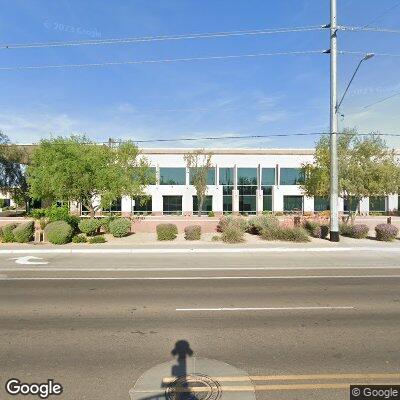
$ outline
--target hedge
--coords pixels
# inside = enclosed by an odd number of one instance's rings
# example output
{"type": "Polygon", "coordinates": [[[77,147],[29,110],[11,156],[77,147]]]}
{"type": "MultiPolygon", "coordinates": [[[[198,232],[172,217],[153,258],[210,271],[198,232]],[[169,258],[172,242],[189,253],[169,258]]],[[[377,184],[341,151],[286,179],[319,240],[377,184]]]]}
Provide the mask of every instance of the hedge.
{"type": "Polygon", "coordinates": [[[101,243],[105,243],[106,241],[105,237],[103,235],[99,235],[97,236],[91,237],[88,242],[91,244],[101,243]]]}
{"type": "Polygon", "coordinates": [[[85,243],[87,242],[87,238],[86,235],[82,234],[78,234],[78,235],[73,236],[72,241],[74,243],[85,243]]]}
{"type": "Polygon", "coordinates": [[[398,228],[393,225],[389,224],[380,224],[375,227],[376,237],[376,239],[380,241],[391,241],[395,239],[397,237],[398,233],[398,228]]]}
{"type": "Polygon", "coordinates": [[[57,245],[65,244],[70,242],[73,234],[73,229],[67,222],[63,221],[56,221],[48,224],[44,230],[47,240],[53,244],[59,244],[57,245]]]}
{"type": "Polygon", "coordinates": [[[192,225],[185,227],[185,231],[184,229],[185,235],[185,239],[188,240],[200,240],[201,238],[201,226],[199,225],[192,225]]]}
{"type": "Polygon", "coordinates": [[[131,221],[127,219],[123,218],[119,218],[112,220],[109,224],[109,230],[111,234],[115,237],[122,237],[126,236],[130,233],[131,229],[131,221]]]}
{"type": "Polygon", "coordinates": [[[99,229],[102,225],[102,221],[99,219],[91,218],[87,218],[89,219],[83,219],[79,222],[78,227],[80,231],[90,236],[92,236],[96,234],[99,229]]]}
{"type": "Polygon", "coordinates": [[[11,223],[4,226],[3,227],[1,230],[1,241],[5,243],[14,242],[15,240],[13,232],[13,230],[19,225],[15,223],[11,223]]]}
{"type": "Polygon", "coordinates": [[[27,243],[32,241],[34,236],[34,222],[32,221],[27,221],[29,222],[22,223],[15,227],[12,232],[14,236],[14,241],[20,243],[27,243]]]}
{"type": "Polygon", "coordinates": [[[347,236],[353,238],[360,239],[365,238],[368,236],[369,228],[367,225],[361,224],[353,224],[355,225],[347,224],[341,224],[340,227],[340,234],[344,236],[347,236]]]}
{"type": "Polygon", "coordinates": [[[160,224],[156,226],[157,235],[157,239],[161,241],[166,240],[173,240],[177,237],[178,231],[177,226],[173,224],[160,224]]]}
{"type": "Polygon", "coordinates": [[[273,228],[263,230],[261,236],[265,240],[276,240],[298,242],[310,242],[309,236],[306,230],[302,228],[298,227],[275,227],[273,228]]]}
{"type": "Polygon", "coordinates": [[[278,218],[272,215],[266,214],[262,214],[264,215],[259,215],[249,218],[248,225],[248,231],[253,234],[260,235],[263,229],[275,228],[275,227],[279,226],[279,222],[278,218]]]}
{"type": "Polygon", "coordinates": [[[226,226],[223,231],[221,237],[222,241],[226,242],[227,243],[240,243],[244,241],[244,231],[241,227],[234,223],[231,223],[226,226]]]}
{"type": "Polygon", "coordinates": [[[240,216],[227,215],[221,217],[218,224],[217,229],[218,232],[224,232],[225,229],[232,224],[236,226],[236,227],[244,232],[248,229],[248,223],[246,219],[240,216]]]}

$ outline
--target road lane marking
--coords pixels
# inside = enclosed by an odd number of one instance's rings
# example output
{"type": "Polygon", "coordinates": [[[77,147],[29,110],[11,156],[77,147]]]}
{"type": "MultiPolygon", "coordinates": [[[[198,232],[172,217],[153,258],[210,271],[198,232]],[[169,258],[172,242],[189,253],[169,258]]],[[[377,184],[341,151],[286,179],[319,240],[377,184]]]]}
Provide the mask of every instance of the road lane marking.
{"type": "Polygon", "coordinates": [[[300,311],[305,310],[318,310],[329,309],[333,310],[338,309],[353,309],[356,307],[348,306],[307,306],[303,307],[242,307],[244,308],[237,307],[233,307],[227,308],[229,307],[217,308],[176,308],[176,311],[181,312],[186,312],[191,311],[189,312],[204,311],[273,311],[292,310],[296,311],[296,310],[300,311]]]}
{"type": "Polygon", "coordinates": [[[69,280],[73,281],[82,280],[105,280],[103,281],[112,280],[136,280],[143,281],[150,280],[148,281],[159,280],[258,280],[256,279],[265,280],[275,280],[279,279],[283,280],[290,279],[366,279],[375,278],[373,279],[382,278],[400,278],[400,275],[312,275],[308,276],[305,275],[301,276],[213,276],[205,277],[207,276],[185,277],[8,277],[4,278],[0,277],[0,280],[7,280],[11,281],[18,280],[32,281],[37,280],[69,280]]]}
{"type": "Polygon", "coordinates": [[[96,272],[100,271],[109,272],[119,271],[126,272],[156,272],[199,271],[281,271],[324,270],[373,270],[400,269],[400,265],[398,266],[358,266],[352,267],[352,266],[306,267],[224,267],[161,267],[140,267],[138,268],[134,266],[130,267],[101,267],[85,268],[70,266],[72,267],[45,267],[27,268],[23,267],[19,268],[12,267],[0,268],[0,272],[15,272],[24,271],[29,272],[44,271],[67,272],[67,271],[88,272],[96,272]]]}
{"type": "MultiPolygon", "coordinates": [[[[348,379],[359,379],[363,380],[374,379],[384,380],[391,379],[400,379],[400,373],[350,373],[346,374],[317,374],[295,375],[264,375],[236,376],[224,376],[210,377],[218,382],[247,382],[250,380],[254,382],[265,381],[282,381],[305,380],[325,380],[348,379]]],[[[176,377],[168,377],[163,379],[163,383],[170,383],[176,380],[176,377]]]]}
{"type": "Polygon", "coordinates": [[[50,263],[47,261],[39,261],[44,259],[43,258],[34,256],[26,256],[22,257],[17,257],[9,259],[11,260],[15,260],[16,265],[17,264],[28,265],[44,265],[50,263]]]}

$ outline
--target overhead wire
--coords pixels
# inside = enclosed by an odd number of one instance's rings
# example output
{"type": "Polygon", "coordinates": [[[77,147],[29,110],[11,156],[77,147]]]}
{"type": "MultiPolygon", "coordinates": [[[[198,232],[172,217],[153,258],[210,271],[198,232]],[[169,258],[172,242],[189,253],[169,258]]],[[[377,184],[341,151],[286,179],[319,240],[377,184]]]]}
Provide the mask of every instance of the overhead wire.
{"type": "Polygon", "coordinates": [[[138,37],[133,37],[109,39],[97,39],[81,41],[49,42],[17,43],[1,44],[0,49],[15,49],[38,48],[61,47],[96,45],[101,45],[124,44],[145,42],[179,40],[204,39],[237,36],[260,35],[299,32],[305,32],[309,31],[322,30],[323,26],[302,26],[304,27],[281,28],[275,28],[252,30],[244,30],[220,32],[194,33],[182,35],[166,35],[138,37]]]}

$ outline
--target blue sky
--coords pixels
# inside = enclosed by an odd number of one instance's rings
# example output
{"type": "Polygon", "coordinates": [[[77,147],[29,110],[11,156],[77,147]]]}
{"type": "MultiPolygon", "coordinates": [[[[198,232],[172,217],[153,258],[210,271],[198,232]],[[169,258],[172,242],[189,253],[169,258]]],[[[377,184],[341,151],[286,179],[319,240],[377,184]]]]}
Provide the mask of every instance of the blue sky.
{"type": "MultiPolygon", "coordinates": [[[[329,55],[313,54],[219,60],[47,70],[0,71],[0,127],[14,142],[29,143],[51,135],[87,134],[92,140],[106,140],[110,137],[138,139],[171,138],[327,131],[329,124],[329,55]]],[[[83,40],[244,30],[321,25],[329,22],[329,0],[86,0],[0,0],[0,36],[2,44],[83,40]]],[[[233,55],[286,51],[320,50],[329,48],[329,31],[306,32],[112,45],[27,49],[1,49],[0,67],[30,65],[75,64],[233,55]]],[[[365,105],[400,91],[399,65],[400,57],[376,57],[363,64],[342,108],[341,126],[353,126],[364,132],[400,133],[400,96],[365,110],[365,105]]],[[[400,34],[353,32],[340,32],[340,50],[400,53],[400,34]]],[[[340,25],[364,26],[382,12],[396,4],[398,0],[338,0],[340,25]]],[[[200,147],[311,147],[316,137],[288,137],[253,140],[227,140],[215,142],[195,142],[200,147]]],[[[360,58],[356,55],[341,55],[340,60],[339,89],[343,90],[360,58]]],[[[372,25],[399,29],[400,6],[372,25]]],[[[178,147],[193,146],[193,141],[161,145],[178,147]]],[[[145,146],[161,147],[159,142],[145,146]]]]}

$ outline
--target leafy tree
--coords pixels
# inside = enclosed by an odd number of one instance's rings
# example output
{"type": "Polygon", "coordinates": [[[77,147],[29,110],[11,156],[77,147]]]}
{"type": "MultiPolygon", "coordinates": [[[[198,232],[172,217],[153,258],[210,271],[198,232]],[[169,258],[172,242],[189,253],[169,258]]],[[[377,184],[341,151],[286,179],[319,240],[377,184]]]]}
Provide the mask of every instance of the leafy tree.
{"type": "Polygon", "coordinates": [[[153,182],[151,171],[146,160],[140,156],[138,148],[131,142],[126,142],[116,146],[99,145],[89,141],[85,136],[73,136],[69,137],[59,137],[41,141],[39,145],[33,152],[28,170],[28,180],[31,195],[35,200],[40,198],[52,201],[61,200],[79,202],[89,210],[92,217],[100,207],[105,208],[122,196],[137,196],[142,194],[145,186],[153,182]]]}
{"type": "Polygon", "coordinates": [[[204,200],[207,192],[207,187],[208,173],[212,165],[212,153],[208,153],[201,149],[189,152],[184,155],[184,159],[186,162],[187,166],[190,170],[191,184],[195,187],[197,196],[198,204],[198,216],[200,217],[202,212],[204,200]]]}
{"type": "Polygon", "coordinates": [[[7,135],[6,135],[0,131],[0,191],[10,194],[14,201],[19,205],[27,206],[29,199],[28,187],[26,179],[26,167],[22,164],[26,162],[27,156],[25,152],[22,148],[11,143],[7,135]]]}
{"type": "MultiPolygon", "coordinates": [[[[359,210],[359,202],[363,197],[376,196],[385,196],[398,191],[400,183],[400,170],[394,150],[388,148],[386,144],[379,136],[372,134],[365,137],[358,136],[356,131],[346,129],[338,138],[339,187],[339,192],[344,199],[349,201],[352,196],[357,202],[357,214],[359,210]]],[[[307,196],[314,196],[329,197],[330,187],[330,149],[329,137],[325,136],[320,139],[316,146],[313,163],[302,164],[302,171],[305,177],[305,181],[301,186],[307,196]]]]}

